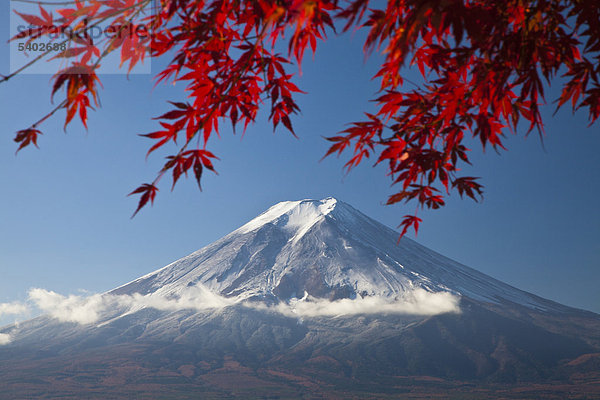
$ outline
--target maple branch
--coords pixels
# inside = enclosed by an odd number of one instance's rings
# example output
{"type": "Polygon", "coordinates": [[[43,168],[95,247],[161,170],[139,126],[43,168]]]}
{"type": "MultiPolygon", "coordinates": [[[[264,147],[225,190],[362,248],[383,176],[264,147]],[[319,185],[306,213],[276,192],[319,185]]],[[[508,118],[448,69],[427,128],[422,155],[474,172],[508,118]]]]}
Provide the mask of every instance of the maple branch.
{"type": "MultiPolygon", "coordinates": [[[[107,54],[121,46],[121,64],[129,62],[129,70],[149,52],[155,56],[176,53],[168,66],[158,74],[157,84],[164,80],[182,81],[193,103],[172,103],[176,108],[157,118],[164,129],[144,135],[157,140],[147,154],[185,134],[185,142],[157,173],[152,184],[145,184],[133,192],[142,195],[136,212],[155,196],[158,182],[169,169],[173,171],[173,187],[182,173],[193,170],[199,185],[203,167],[214,170],[210,158],[217,158],[205,149],[211,134],[219,135],[219,122],[228,118],[234,126],[254,122],[261,107],[270,100],[273,127],[281,122],[295,135],[289,117],[299,110],[291,92],[299,92],[285,66],[290,63],[300,67],[305,49],[314,51],[330,27],[335,31],[332,17],[346,21],[345,32],[353,25],[367,30],[364,53],[379,49],[384,60],[374,77],[380,80],[376,113],[342,131],[341,135],[327,139],[333,142],[325,156],[350,149],[353,154],[345,166],[348,171],[373,155],[379,156],[375,164],[386,161],[391,180],[403,188],[388,199],[387,205],[409,200],[418,202],[417,208],[436,209],[444,205],[443,197],[453,191],[477,200],[482,188],[475,177],[456,177],[461,162],[470,163],[464,137],[479,137],[483,148],[502,149],[506,129],[515,133],[520,122],[541,133],[543,127],[539,104],[544,98],[544,86],[565,67],[563,91],[558,100],[558,108],[571,100],[573,109],[588,108],[591,124],[600,117],[600,66],[589,60],[600,51],[599,8],[594,0],[561,1],[509,0],[504,2],[436,1],[388,1],[377,5],[369,0],[352,0],[342,9],[336,0],[263,1],[208,0],[204,1],[169,0],[161,2],[158,12],[143,20],[152,31],[151,43],[138,37],[98,41],[105,46],[101,54],[88,37],[93,53],[84,45],[62,55],[72,57],[85,52],[80,66],[96,69],[107,54]],[[284,32],[290,32],[287,58],[276,53],[276,44],[285,41],[284,32]],[[405,79],[402,72],[417,66],[423,81],[405,79]],[[445,186],[446,194],[439,194],[438,183],[445,186]],[[196,150],[190,150],[193,139],[198,141],[196,150]]],[[[112,27],[124,22],[129,26],[150,1],[126,0],[130,7],[112,12],[122,1],[89,0],[93,7],[81,11],[69,10],[67,24],[83,23],[86,12],[94,27],[113,17],[112,27]]],[[[68,124],[78,107],[84,125],[92,94],[97,101],[96,76],[93,69],[88,77],[73,69],[77,76],[68,78],[64,72],[56,77],[55,90],[69,81],[66,104],[68,124]]],[[[53,19],[40,5],[42,17],[24,16],[41,28],[29,33],[30,40],[49,34],[37,21],[53,19]]],[[[16,133],[19,149],[35,141],[40,132],[33,128],[16,133]]],[[[420,220],[416,214],[404,216],[402,234],[411,226],[417,230],[420,220]]],[[[0,77],[1,83],[27,68],[25,64],[14,74],[0,77]]],[[[40,4],[44,1],[20,0],[40,4]]]]}
{"type": "MultiPolygon", "coordinates": [[[[34,130],[41,124],[56,113],[59,110],[66,107],[69,101],[67,97],[63,101],[48,113],[36,122],[32,124],[28,130],[34,130]]],[[[105,57],[110,53],[109,46],[108,46],[92,66],[92,70],[95,70],[98,66],[101,60],[105,57]]],[[[141,6],[136,13],[131,16],[128,21],[131,23],[149,2],[151,0],[144,0],[144,2],[138,4],[141,6]]],[[[119,34],[126,28],[123,24],[119,29],[113,40],[116,40],[119,34]]],[[[44,56],[48,52],[42,54],[38,59],[44,56]]],[[[9,80],[11,76],[7,76],[5,80],[9,80]]],[[[64,43],[73,39],[69,39],[62,42],[64,43]]],[[[16,71],[16,73],[11,74],[12,76],[21,71],[16,71]]],[[[21,68],[21,70],[25,69],[27,66],[21,68]]],[[[32,61],[33,64],[37,59],[32,61]]],[[[99,20],[98,24],[101,22],[99,20]]],[[[18,148],[21,149],[22,147],[18,148]]]]}
{"type": "MultiPolygon", "coordinates": [[[[217,110],[219,105],[227,96],[229,91],[242,77],[247,71],[251,64],[252,59],[248,57],[248,61],[244,65],[244,67],[229,84],[226,92],[222,93],[219,99],[204,120],[209,120],[217,110]]],[[[194,135],[187,139],[185,144],[180,149],[175,157],[179,157],[186,151],[189,144],[197,135],[202,126],[200,126],[194,133],[194,135]]],[[[170,168],[167,162],[159,172],[151,185],[156,186],[164,175],[170,168]]],[[[264,34],[268,25],[264,25],[256,40],[253,45],[253,52],[255,51],[259,44],[264,38],[264,34]]],[[[135,214],[131,217],[135,216],[135,214]]]]}
{"type": "Polygon", "coordinates": [[[42,123],[49,118],[59,110],[67,105],[67,99],[64,99],[63,101],[47,114],[39,120],[33,124],[32,123],[31,128],[36,128],[42,123]]]}
{"type": "MultiPolygon", "coordinates": [[[[97,27],[104,22],[116,16],[136,7],[140,6],[140,9],[136,15],[140,13],[151,0],[143,0],[143,1],[116,11],[114,13],[110,14],[91,25],[82,27],[78,30],[76,30],[70,35],[71,37],[66,39],[61,42],[57,42],[61,45],[69,43],[74,39],[71,38],[91,28],[97,27]]],[[[53,51],[52,49],[48,49],[35,58],[12,73],[6,76],[3,75],[0,83],[5,82],[23,71],[40,60],[53,51]]],[[[39,3],[39,2],[32,0],[31,1],[25,0],[10,0],[13,1],[19,1],[24,2],[39,3]]],[[[40,3],[43,4],[49,4],[47,3],[40,3]]],[[[130,19],[131,22],[134,19],[130,19]]],[[[51,4],[56,4],[54,3],[48,3],[51,4]]],[[[61,3],[55,3],[58,4],[63,4],[61,3]]],[[[68,4],[72,3],[66,2],[68,4]]]]}

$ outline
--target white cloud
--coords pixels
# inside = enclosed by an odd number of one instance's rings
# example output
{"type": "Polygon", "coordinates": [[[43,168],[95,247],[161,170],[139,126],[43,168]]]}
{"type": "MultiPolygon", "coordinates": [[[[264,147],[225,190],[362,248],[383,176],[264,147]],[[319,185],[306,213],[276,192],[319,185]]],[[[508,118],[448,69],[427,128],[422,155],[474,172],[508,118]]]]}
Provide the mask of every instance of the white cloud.
{"type": "Polygon", "coordinates": [[[29,290],[29,299],[41,310],[62,322],[75,322],[81,324],[90,324],[98,321],[112,312],[117,311],[122,314],[134,312],[144,308],[151,308],[168,311],[174,311],[186,309],[204,310],[214,308],[222,308],[232,304],[236,301],[226,298],[212,292],[201,286],[190,287],[178,294],[157,292],[146,295],[142,295],[138,293],[131,295],[94,294],[86,297],[75,295],[64,296],[55,292],[39,288],[29,290]]]}
{"type": "Polygon", "coordinates": [[[0,333],[0,345],[5,345],[10,343],[11,341],[11,336],[8,334],[0,333]]]}
{"type": "Polygon", "coordinates": [[[82,324],[92,323],[98,320],[102,312],[108,309],[110,302],[100,294],[96,294],[86,297],[71,295],[66,297],[55,292],[37,288],[29,290],[29,299],[41,310],[53,317],[64,322],[74,322],[82,324]]]}
{"type": "Polygon", "coordinates": [[[179,293],[165,293],[157,292],[146,295],[135,293],[131,296],[127,295],[115,296],[120,304],[128,306],[134,309],[139,309],[147,307],[168,311],[174,311],[186,309],[190,309],[203,310],[217,308],[223,308],[238,302],[234,299],[223,297],[213,292],[201,285],[190,287],[179,293]]]}
{"type": "Polygon", "coordinates": [[[333,301],[312,297],[307,294],[301,299],[294,299],[288,303],[280,303],[274,306],[268,306],[261,302],[247,301],[237,298],[227,298],[213,292],[201,285],[186,288],[182,291],[170,292],[165,288],[147,295],[138,294],[128,295],[94,294],[86,297],[74,295],[64,296],[54,292],[38,288],[29,290],[29,299],[40,309],[52,317],[64,322],[75,322],[81,324],[91,324],[101,320],[135,312],[145,308],[151,308],[167,311],[174,311],[188,309],[202,310],[223,308],[238,303],[250,308],[272,311],[293,317],[339,316],[363,314],[388,314],[392,313],[420,315],[432,315],[451,312],[459,312],[459,297],[447,292],[432,293],[418,288],[404,293],[402,298],[392,299],[373,296],[353,299],[341,299],[333,301]]]}
{"type": "Polygon", "coordinates": [[[25,304],[17,302],[14,302],[10,303],[0,303],[0,317],[6,315],[14,315],[23,314],[27,312],[28,308],[25,304]]]}
{"type": "MultiPolygon", "coordinates": [[[[459,297],[447,292],[432,293],[422,289],[418,288],[404,293],[404,297],[400,299],[390,299],[376,296],[352,299],[341,299],[333,301],[316,298],[306,295],[301,299],[290,301],[289,304],[283,303],[267,308],[289,316],[311,317],[322,316],[339,316],[363,314],[390,314],[433,315],[452,312],[456,313],[460,312],[459,303],[459,297]]],[[[245,304],[251,306],[249,302],[245,304]]]]}

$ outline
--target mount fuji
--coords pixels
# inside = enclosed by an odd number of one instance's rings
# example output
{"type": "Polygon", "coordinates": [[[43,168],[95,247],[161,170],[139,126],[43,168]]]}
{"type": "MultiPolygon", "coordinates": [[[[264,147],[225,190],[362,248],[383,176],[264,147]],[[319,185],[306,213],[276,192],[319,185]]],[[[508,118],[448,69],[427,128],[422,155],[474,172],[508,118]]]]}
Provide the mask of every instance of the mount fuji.
{"type": "Polygon", "coordinates": [[[405,237],[398,242],[399,234],[336,198],[280,202],[223,238],[175,262],[110,291],[84,298],[35,289],[29,295],[46,314],[28,321],[0,328],[6,344],[0,347],[0,376],[6,398],[193,398],[415,398],[448,394],[461,398],[476,392],[475,398],[575,398],[600,395],[600,315],[571,308],[518,289],[443,256],[405,237]]]}
{"type": "Polygon", "coordinates": [[[567,310],[563,306],[519,290],[440,255],[406,238],[398,243],[398,233],[361,213],[347,204],[330,197],[319,201],[312,200],[292,201],[278,203],[256,218],[214,243],[163,268],[116,289],[111,293],[155,293],[159,291],[177,296],[182,289],[199,284],[222,296],[285,302],[306,294],[316,297],[329,299],[378,297],[398,300],[409,296],[417,289],[422,289],[428,293],[447,293],[497,304],[509,302],[540,310],[567,310]]]}

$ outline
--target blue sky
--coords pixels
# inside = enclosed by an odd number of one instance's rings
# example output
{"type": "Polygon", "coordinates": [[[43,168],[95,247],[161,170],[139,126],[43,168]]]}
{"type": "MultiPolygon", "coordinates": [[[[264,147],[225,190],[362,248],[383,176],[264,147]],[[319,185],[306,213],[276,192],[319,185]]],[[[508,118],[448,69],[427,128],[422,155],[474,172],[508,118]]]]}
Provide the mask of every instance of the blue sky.
{"type": "MultiPolygon", "coordinates": [[[[163,181],[154,207],[143,209],[134,219],[130,219],[138,199],[125,196],[138,185],[152,180],[173,147],[144,158],[151,141],[136,135],[156,130],[158,124],[150,119],[169,109],[166,100],[184,100],[181,86],[153,86],[152,75],[103,75],[102,107],[90,115],[88,132],[76,122],[63,133],[64,112],[44,124],[39,150],[31,147],[15,155],[14,134],[50,110],[51,75],[23,75],[0,85],[0,188],[0,303],[26,299],[28,288],[39,287],[67,294],[81,291],[102,292],[167,264],[214,241],[279,201],[334,196],[393,228],[415,205],[383,206],[387,196],[393,192],[383,166],[372,168],[369,162],[346,175],[343,170],[344,158],[319,161],[329,146],[323,138],[344,129],[345,124],[362,118],[362,112],[372,110],[377,82],[369,80],[377,68],[376,56],[364,61],[360,36],[345,35],[322,44],[314,59],[306,57],[298,85],[309,94],[297,98],[303,113],[293,120],[298,140],[282,129],[274,133],[264,116],[241,137],[224,128],[221,139],[213,138],[208,147],[222,159],[215,164],[220,175],[205,174],[202,193],[192,180],[184,180],[170,193],[170,179],[163,181]]],[[[485,200],[479,204],[452,195],[443,209],[419,214],[425,219],[417,240],[434,250],[524,290],[572,306],[600,312],[600,215],[598,211],[600,146],[599,123],[589,129],[585,113],[573,115],[566,108],[553,117],[553,106],[544,109],[546,132],[543,148],[536,134],[526,139],[522,133],[506,139],[507,152],[482,154],[480,146],[473,146],[473,168],[464,168],[470,175],[481,176],[485,187],[485,200]]],[[[9,6],[0,6],[0,36],[9,39],[9,6]]],[[[0,74],[9,71],[9,47],[2,40],[0,74]]],[[[154,73],[162,61],[153,59],[154,73]]],[[[549,100],[556,98],[556,89],[549,93],[549,100]]]]}

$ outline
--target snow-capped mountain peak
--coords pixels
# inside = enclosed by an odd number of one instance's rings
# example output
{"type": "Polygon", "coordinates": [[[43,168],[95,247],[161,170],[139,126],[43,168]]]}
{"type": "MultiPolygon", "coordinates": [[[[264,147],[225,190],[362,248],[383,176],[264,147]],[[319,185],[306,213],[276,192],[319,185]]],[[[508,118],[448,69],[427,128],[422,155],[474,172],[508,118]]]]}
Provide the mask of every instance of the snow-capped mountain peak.
{"type": "Polygon", "coordinates": [[[507,301],[539,309],[553,309],[561,306],[524,292],[447,258],[404,237],[398,244],[398,233],[339,200],[330,197],[320,200],[285,201],[277,204],[231,233],[198,251],[163,268],[116,289],[114,293],[133,293],[150,294],[158,291],[176,296],[190,287],[201,285],[222,296],[239,299],[259,299],[263,301],[285,302],[302,297],[306,293],[312,297],[332,300],[374,297],[396,300],[405,298],[420,290],[432,293],[447,293],[497,304],[507,301]]]}
{"type": "Polygon", "coordinates": [[[276,204],[260,215],[247,223],[234,232],[242,234],[248,233],[259,229],[265,225],[270,223],[291,234],[290,241],[295,241],[299,239],[313,226],[336,207],[338,202],[334,197],[329,197],[321,200],[314,200],[308,199],[297,201],[285,201],[276,204]]]}

